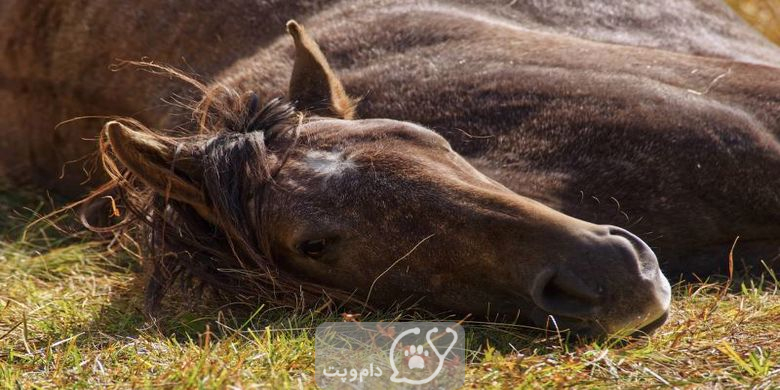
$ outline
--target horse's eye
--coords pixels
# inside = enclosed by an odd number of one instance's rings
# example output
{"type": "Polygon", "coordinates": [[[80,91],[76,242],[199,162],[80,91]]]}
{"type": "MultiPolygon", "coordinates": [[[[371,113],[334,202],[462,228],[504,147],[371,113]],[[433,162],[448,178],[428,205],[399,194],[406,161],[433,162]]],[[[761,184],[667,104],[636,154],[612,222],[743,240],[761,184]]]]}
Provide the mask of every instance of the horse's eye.
{"type": "Polygon", "coordinates": [[[321,257],[324,253],[326,246],[326,239],[318,239],[316,240],[311,240],[303,242],[300,246],[300,251],[307,256],[315,259],[321,257]]]}

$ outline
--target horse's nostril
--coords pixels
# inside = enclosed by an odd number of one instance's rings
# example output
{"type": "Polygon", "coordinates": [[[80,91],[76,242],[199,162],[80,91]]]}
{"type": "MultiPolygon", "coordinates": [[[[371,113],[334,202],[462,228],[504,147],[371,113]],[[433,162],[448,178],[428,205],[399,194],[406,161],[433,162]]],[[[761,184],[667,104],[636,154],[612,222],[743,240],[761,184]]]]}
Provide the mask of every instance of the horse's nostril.
{"type": "Polygon", "coordinates": [[[626,230],[615,226],[608,226],[609,235],[620,237],[628,241],[632,247],[642,275],[649,279],[655,279],[658,272],[658,260],[650,247],[643,241],[640,238],[626,230]]]}
{"type": "Polygon", "coordinates": [[[543,273],[536,281],[532,295],[535,303],[541,308],[551,314],[582,318],[590,318],[594,315],[600,301],[600,294],[577,277],[565,271],[543,273]]]}
{"type": "Polygon", "coordinates": [[[622,228],[615,226],[607,226],[609,235],[622,237],[629,241],[633,246],[642,248],[643,250],[646,245],[642,240],[632,233],[622,228]]]}
{"type": "Polygon", "coordinates": [[[576,251],[565,253],[559,257],[565,259],[537,274],[531,286],[531,296],[536,307],[531,319],[539,326],[549,328],[548,321],[553,317],[558,327],[564,326],[579,334],[583,333],[592,335],[637,330],[650,331],[664,322],[664,316],[668,311],[670,299],[670,288],[667,280],[660,271],[656,256],[646,243],[631,233],[618,227],[601,225],[580,236],[582,240],[576,251]]]}
{"type": "Polygon", "coordinates": [[[609,235],[621,237],[629,241],[634,248],[638,251],[650,251],[649,247],[638,237],[625,229],[614,226],[609,226],[608,229],[609,235]]]}

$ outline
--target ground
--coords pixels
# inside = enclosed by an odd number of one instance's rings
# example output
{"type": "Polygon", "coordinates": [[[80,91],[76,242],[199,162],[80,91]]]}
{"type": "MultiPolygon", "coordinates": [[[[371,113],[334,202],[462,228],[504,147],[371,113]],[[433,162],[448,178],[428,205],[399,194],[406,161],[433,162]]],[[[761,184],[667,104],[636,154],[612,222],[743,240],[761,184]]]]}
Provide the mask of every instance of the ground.
{"type": "MultiPolygon", "coordinates": [[[[314,328],[324,320],[342,321],[341,312],[322,313],[261,305],[253,308],[207,305],[185,294],[168,300],[165,311],[170,314],[156,323],[147,322],[141,311],[142,293],[138,262],[131,248],[121,249],[87,235],[63,234],[45,222],[28,225],[35,215],[47,209],[49,201],[17,189],[0,191],[0,215],[7,216],[0,223],[0,388],[160,387],[189,388],[314,388],[314,328]]],[[[580,386],[585,387],[624,387],[720,385],[727,387],[774,387],[780,383],[780,297],[777,280],[769,272],[762,278],[725,280],[705,283],[676,285],[671,320],[652,336],[633,340],[568,341],[564,335],[531,330],[522,326],[465,321],[469,359],[466,383],[468,387],[483,388],[580,386]]],[[[387,320],[410,315],[405,313],[382,313],[357,318],[361,320],[387,320]]],[[[68,225],[68,216],[57,220],[60,225],[68,225]]]]}

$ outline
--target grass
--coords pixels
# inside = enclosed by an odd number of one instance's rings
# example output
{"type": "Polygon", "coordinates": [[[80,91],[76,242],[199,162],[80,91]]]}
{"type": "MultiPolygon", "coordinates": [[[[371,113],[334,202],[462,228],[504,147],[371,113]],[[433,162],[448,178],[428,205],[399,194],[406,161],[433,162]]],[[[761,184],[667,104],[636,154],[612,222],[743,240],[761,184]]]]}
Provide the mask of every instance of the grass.
{"type": "MultiPolygon", "coordinates": [[[[253,308],[212,307],[182,295],[168,300],[166,311],[170,315],[156,323],[148,323],[140,311],[142,296],[138,262],[126,251],[107,252],[105,243],[89,241],[88,237],[67,237],[42,224],[23,235],[20,228],[45,204],[39,197],[18,192],[0,191],[0,214],[9,215],[0,232],[0,388],[166,387],[181,388],[314,388],[314,328],[323,321],[340,321],[339,313],[315,313],[261,305],[253,308]]],[[[777,282],[771,274],[764,278],[734,281],[728,290],[723,282],[677,285],[670,322],[650,337],[627,343],[620,339],[583,342],[562,340],[560,335],[529,331],[521,326],[465,322],[469,355],[466,385],[473,388],[578,387],[681,387],[712,386],[770,388],[780,384],[780,299],[777,282]]],[[[363,320],[388,320],[404,313],[388,313],[369,316],[363,320]]]]}

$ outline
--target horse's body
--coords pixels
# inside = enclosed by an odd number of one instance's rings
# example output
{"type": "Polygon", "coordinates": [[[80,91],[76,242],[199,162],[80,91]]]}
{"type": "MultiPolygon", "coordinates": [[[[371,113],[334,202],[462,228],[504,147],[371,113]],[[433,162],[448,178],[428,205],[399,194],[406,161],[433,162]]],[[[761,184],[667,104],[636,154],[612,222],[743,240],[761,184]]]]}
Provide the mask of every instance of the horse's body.
{"type": "Polygon", "coordinates": [[[515,192],[582,220],[619,225],[637,234],[655,250],[667,275],[683,273],[706,275],[724,267],[730,245],[740,236],[736,254],[750,261],[761,259],[777,264],[780,253],[780,70],[780,50],[754,32],[725,6],[714,0],[662,1],[646,5],[620,5],[618,1],[553,3],[441,1],[261,2],[234,0],[162,4],[155,2],[73,4],[10,2],[0,5],[0,43],[4,56],[0,63],[0,173],[71,192],[79,187],[81,163],[71,165],[66,178],[57,180],[62,164],[95,150],[95,143],[79,139],[96,137],[97,122],[76,121],[52,130],[58,122],[81,115],[132,115],[150,126],[172,126],[185,119],[161,100],[183,91],[179,83],[130,69],[112,72],[108,65],[119,59],[148,59],[178,67],[239,90],[255,90],[263,100],[285,94],[293,52],[281,26],[291,17],[304,21],[350,94],[359,97],[358,118],[389,118],[419,123],[438,132],[473,166],[515,192]]]}

